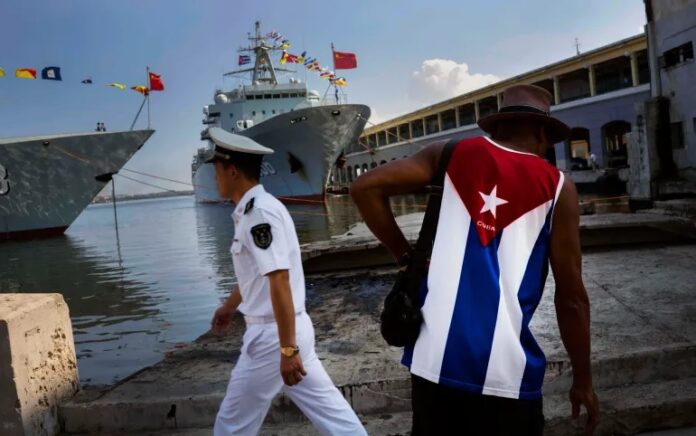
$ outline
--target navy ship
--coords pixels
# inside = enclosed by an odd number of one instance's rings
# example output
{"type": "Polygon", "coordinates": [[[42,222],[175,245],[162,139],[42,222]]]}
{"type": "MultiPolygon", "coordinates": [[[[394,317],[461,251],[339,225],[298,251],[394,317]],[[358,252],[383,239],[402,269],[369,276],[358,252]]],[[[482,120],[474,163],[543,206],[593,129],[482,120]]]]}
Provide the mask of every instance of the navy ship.
{"type": "Polygon", "coordinates": [[[214,103],[203,108],[205,129],[201,133],[201,140],[208,142],[194,154],[192,165],[192,179],[196,200],[200,202],[223,202],[216,189],[214,165],[203,161],[207,150],[213,146],[207,131],[210,126],[217,126],[236,134],[246,136],[267,147],[274,149],[275,153],[264,157],[262,166],[261,181],[269,192],[284,201],[323,200],[331,171],[344,148],[357,142],[370,115],[369,106],[344,103],[345,96],[338,93],[338,89],[327,98],[320,95],[317,91],[308,89],[306,84],[291,76],[286,83],[279,83],[277,74],[295,72],[274,66],[269,54],[283,50],[261,34],[260,23],[256,21],[255,34],[249,38],[252,42],[251,46],[240,49],[240,53],[249,53],[254,58],[252,67],[227,73],[226,76],[251,75],[251,84],[242,84],[230,91],[219,90],[215,92],[214,103]]]}
{"type": "Polygon", "coordinates": [[[21,239],[62,234],[102,189],[154,132],[153,130],[97,132],[0,139],[0,241],[10,239],[21,239]]]}

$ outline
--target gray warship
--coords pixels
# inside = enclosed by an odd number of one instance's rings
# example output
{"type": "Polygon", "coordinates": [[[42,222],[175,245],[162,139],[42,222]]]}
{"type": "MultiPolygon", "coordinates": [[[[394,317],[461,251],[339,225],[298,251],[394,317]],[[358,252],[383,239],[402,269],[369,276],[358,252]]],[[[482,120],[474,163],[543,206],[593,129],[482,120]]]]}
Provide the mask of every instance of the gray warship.
{"type": "Polygon", "coordinates": [[[201,133],[201,140],[207,141],[206,146],[199,148],[192,161],[192,181],[197,202],[222,202],[216,188],[214,165],[204,162],[205,153],[212,145],[208,132],[208,127],[217,126],[234,133],[248,137],[267,147],[274,149],[275,153],[265,157],[262,166],[261,181],[267,190],[284,201],[323,200],[331,171],[339,157],[340,151],[357,142],[370,115],[370,108],[364,105],[345,103],[345,95],[339,94],[338,89],[327,98],[328,88],[323,97],[316,90],[309,90],[306,84],[291,76],[285,84],[278,81],[277,74],[294,72],[287,69],[274,66],[269,54],[282,50],[279,46],[268,42],[261,32],[260,23],[256,22],[254,35],[250,35],[251,46],[240,49],[240,53],[248,53],[254,58],[252,67],[231,72],[225,76],[251,75],[251,84],[238,86],[230,91],[219,90],[215,92],[214,103],[203,108],[205,129],[201,133]]]}
{"type": "Polygon", "coordinates": [[[21,239],[62,234],[110,180],[149,138],[155,130],[140,130],[136,131],[94,132],[0,139],[0,240],[21,239]]]}

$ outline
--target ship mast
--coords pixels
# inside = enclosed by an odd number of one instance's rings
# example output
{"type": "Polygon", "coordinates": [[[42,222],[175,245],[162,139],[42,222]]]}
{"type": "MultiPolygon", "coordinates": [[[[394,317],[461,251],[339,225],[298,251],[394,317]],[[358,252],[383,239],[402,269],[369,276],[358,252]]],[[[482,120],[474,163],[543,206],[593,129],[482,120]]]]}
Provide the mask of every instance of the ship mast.
{"type": "Polygon", "coordinates": [[[260,21],[255,21],[255,32],[254,36],[249,35],[248,38],[252,42],[252,46],[240,48],[237,52],[244,53],[253,53],[255,57],[254,63],[254,67],[232,71],[224,74],[224,76],[228,76],[237,75],[243,73],[252,73],[252,84],[263,83],[274,85],[278,84],[276,72],[296,72],[292,70],[274,67],[270,57],[270,52],[282,50],[279,46],[267,44],[265,37],[261,34],[260,21]]]}

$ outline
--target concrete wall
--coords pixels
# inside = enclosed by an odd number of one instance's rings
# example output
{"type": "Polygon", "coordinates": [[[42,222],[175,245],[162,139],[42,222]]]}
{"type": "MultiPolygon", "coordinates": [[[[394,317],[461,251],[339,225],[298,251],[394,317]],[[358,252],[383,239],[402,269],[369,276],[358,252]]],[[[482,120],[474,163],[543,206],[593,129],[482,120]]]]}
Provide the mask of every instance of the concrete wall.
{"type": "MultiPolygon", "coordinates": [[[[674,159],[681,176],[696,182],[696,99],[696,62],[692,60],[669,68],[659,68],[660,91],[661,95],[670,99],[670,117],[672,122],[682,121],[684,141],[684,148],[673,150],[674,159]]],[[[660,56],[666,51],[691,41],[696,50],[696,0],[661,0],[652,2],[654,19],[652,26],[653,36],[650,42],[653,46],[655,56],[660,56]]]]}
{"type": "MultiPolygon", "coordinates": [[[[635,104],[646,100],[650,96],[649,85],[643,85],[639,87],[621,90],[584,99],[578,102],[573,102],[558,105],[553,108],[553,114],[572,128],[581,127],[588,129],[590,137],[590,151],[596,154],[600,166],[606,166],[606,149],[603,139],[602,127],[609,122],[621,120],[635,125],[635,104]]],[[[566,144],[556,144],[556,150],[557,166],[562,169],[569,169],[567,163],[570,158],[570,150],[566,144]]]]}
{"type": "Polygon", "coordinates": [[[75,393],[79,386],[72,330],[67,305],[60,294],[0,294],[0,434],[4,436],[25,435],[55,435],[59,430],[57,411],[58,404],[75,393]]]}

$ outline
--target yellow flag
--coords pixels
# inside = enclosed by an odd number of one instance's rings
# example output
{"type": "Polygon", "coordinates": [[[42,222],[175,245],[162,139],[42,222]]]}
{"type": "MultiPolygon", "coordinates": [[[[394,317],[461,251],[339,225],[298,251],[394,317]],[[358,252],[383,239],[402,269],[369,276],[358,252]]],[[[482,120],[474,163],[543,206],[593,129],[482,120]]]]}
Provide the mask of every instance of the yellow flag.
{"type": "Polygon", "coordinates": [[[149,94],[149,88],[146,86],[142,85],[139,85],[131,87],[131,89],[140,93],[146,96],[149,94]]]}
{"type": "Polygon", "coordinates": [[[119,83],[113,82],[115,83],[111,83],[109,86],[117,88],[122,90],[126,88],[126,85],[119,83]]]}
{"type": "Polygon", "coordinates": [[[0,77],[4,77],[5,75],[5,71],[1,66],[0,68],[0,77]]]}
{"type": "Polygon", "coordinates": [[[15,71],[15,75],[17,78],[21,78],[35,80],[36,78],[36,70],[31,68],[21,68],[23,69],[18,69],[15,71]]]}

